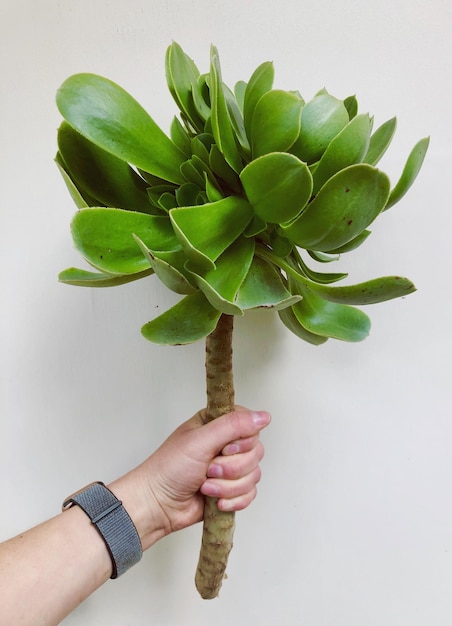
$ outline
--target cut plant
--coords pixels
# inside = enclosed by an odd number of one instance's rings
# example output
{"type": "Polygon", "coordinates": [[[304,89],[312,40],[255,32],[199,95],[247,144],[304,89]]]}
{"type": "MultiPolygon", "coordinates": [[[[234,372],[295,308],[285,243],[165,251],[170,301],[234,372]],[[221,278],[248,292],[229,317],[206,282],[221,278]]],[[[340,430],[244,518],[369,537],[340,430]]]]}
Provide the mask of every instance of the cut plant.
{"type": "MultiPolygon", "coordinates": [[[[318,270],[322,264],[330,263],[366,242],[372,222],[402,198],[419,173],[428,145],[428,138],[420,139],[411,152],[398,182],[392,187],[388,176],[376,166],[392,141],[396,125],[395,117],[374,130],[372,117],[359,111],[355,96],[338,99],[323,89],[307,102],[296,92],[273,88],[274,72],[272,62],[260,65],[247,82],[239,81],[232,90],[223,83],[217,49],[212,46],[209,71],[203,75],[176,42],[166,50],[166,75],[168,87],[179,109],[167,136],[139,103],[118,85],[103,77],[87,73],[70,76],[57,92],[57,105],[64,119],[58,131],[57,165],[78,208],[71,225],[75,246],[93,270],[69,268],[58,276],[63,283],[89,287],[113,287],[154,274],[171,290],[182,296],[177,304],[142,327],[144,338],[160,344],[179,345],[206,339],[207,419],[212,419],[233,409],[232,341],[234,317],[260,307],[276,310],[282,323],[298,337],[316,346],[332,338],[355,343],[369,334],[370,320],[359,307],[404,296],[416,290],[409,279],[391,275],[352,285],[335,285],[348,275],[318,270]]],[[[195,581],[202,598],[216,598],[224,576],[234,528],[234,514],[218,511],[215,499],[207,498],[201,552],[195,581]]]]}

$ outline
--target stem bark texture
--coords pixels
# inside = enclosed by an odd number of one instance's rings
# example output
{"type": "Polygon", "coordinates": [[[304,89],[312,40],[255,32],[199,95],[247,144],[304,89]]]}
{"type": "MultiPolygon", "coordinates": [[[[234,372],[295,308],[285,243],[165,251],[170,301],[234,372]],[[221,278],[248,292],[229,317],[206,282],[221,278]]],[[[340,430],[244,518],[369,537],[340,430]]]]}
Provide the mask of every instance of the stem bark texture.
{"type": "MultiPolygon", "coordinates": [[[[205,503],[203,533],[200,554],[195,579],[196,588],[203,599],[212,599],[218,596],[225,574],[229,554],[232,548],[235,519],[235,514],[231,512],[223,512],[218,509],[216,498],[206,497],[205,503]]],[[[234,393],[232,359],[233,316],[222,314],[216,328],[206,339],[206,375],[207,409],[206,414],[207,422],[233,410],[234,406],[234,393]]]]}

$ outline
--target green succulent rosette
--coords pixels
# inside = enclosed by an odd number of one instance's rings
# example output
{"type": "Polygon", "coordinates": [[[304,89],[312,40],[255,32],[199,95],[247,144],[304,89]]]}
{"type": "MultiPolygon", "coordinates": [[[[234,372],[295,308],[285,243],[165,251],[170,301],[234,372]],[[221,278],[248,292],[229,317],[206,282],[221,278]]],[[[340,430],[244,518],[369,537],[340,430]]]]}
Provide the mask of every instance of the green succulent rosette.
{"type": "Polygon", "coordinates": [[[428,137],[416,143],[394,188],[377,165],[391,143],[396,127],[395,117],[374,130],[371,116],[359,113],[355,96],[340,100],[323,90],[306,103],[298,92],[273,89],[274,67],[269,61],[257,67],[248,82],[238,82],[232,91],[223,83],[217,49],[212,47],[209,73],[203,75],[176,42],[166,50],[166,75],[168,87],[179,109],[167,136],[139,103],[118,85],[96,74],[77,74],[67,79],[57,93],[57,105],[64,119],[58,131],[58,150],[56,161],[78,209],[71,226],[75,246],[93,270],[70,268],[60,273],[60,281],[76,286],[103,287],[119,285],[153,274],[182,298],[177,304],[145,325],[141,331],[148,340],[165,344],[185,344],[204,338],[214,330],[221,314],[242,315],[248,310],[262,308],[276,309],[282,322],[297,336],[317,346],[331,338],[358,342],[366,337],[371,326],[368,316],[358,307],[404,296],[414,291],[414,285],[406,278],[386,276],[355,285],[337,285],[347,274],[315,271],[311,263],[329,263],[366,242],[372,221],[402,198],[417,177],[428,147],[428,137]]]}

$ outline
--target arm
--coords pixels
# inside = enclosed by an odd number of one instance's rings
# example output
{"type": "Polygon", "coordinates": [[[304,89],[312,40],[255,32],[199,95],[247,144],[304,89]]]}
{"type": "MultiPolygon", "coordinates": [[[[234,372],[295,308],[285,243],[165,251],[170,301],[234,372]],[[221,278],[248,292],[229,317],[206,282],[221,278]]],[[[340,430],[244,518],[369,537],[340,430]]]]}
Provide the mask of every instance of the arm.
{"type": "MultiPolygon", "coordinates": [[[[255,413],[239,408],[235,411],[203,426],[203,411],[197,414],[178,428],[153,455],[126,475],[111,483],[109,487],[122,502],[136,526],[144,551],[165,535],[202,520],[204,495],[218,497],[218,507],[224,510],[239,510],[247,507],[256,495],[256,485],[260,478],[259,462],[263,455],[263,447],[258,438],[259,431],[271,421],[267,412],[255,413]]],[[[0,545],[0,626],[50,626],[58,623],[111,576],[111,562],[104,543],[86,515],[79,507],[75,506],[46,522],[0,545]]]]}

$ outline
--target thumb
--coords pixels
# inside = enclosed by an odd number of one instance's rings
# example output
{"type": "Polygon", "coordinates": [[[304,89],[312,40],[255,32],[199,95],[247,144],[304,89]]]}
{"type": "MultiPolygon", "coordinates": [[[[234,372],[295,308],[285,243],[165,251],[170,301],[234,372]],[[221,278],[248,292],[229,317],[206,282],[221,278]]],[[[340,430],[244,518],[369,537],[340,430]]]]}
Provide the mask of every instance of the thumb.
{"type": "Polygon", "coordinates": [[[191,420],[194,433],[195,433],[194,442],[198,449],[198,453],[202,452],[202,456],[208,461],[217,456],[222,449],[228,444],[243,438],[252,437],[256,435],[271,422],[271,417],[269,413],[265,411],[252,411],[243,407],[239,407],[232,412],[217,418],[206,424],[203,424],[202,413],[199,413],[191,420]]]}

